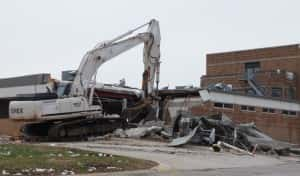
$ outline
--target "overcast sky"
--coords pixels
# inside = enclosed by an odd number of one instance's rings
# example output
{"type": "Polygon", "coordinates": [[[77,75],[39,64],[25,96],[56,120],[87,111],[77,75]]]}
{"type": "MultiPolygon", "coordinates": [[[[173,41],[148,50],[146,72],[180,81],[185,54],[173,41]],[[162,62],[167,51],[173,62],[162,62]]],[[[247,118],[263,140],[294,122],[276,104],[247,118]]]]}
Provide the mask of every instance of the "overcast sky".
{"type": "MultiPolygon", "coordinates": [[[[111,39],[126,31],[146,22],[153,18],[159,20],[162,38],[161,49],[161,86],[190,85],[199,86],[200,76],[205,73],[205,55],[209,53],[271,46],[300,43],[300,1],[294,0],[247,0],[240,1],[234,0],[181,0],[93,0],[52,0],[46,1],[34,0],[0,0],[0,78],[39,73],[51,73],[53,77],[60,78],[61,70],[77,69],[83,55],[96,44],[102,41],[111,39]]],[[[142,58],[142,45],[104,64],[98,72],[98,82],[115,83],[124,77],[128,85],[140,87],[143,69],[142,58]]]]}

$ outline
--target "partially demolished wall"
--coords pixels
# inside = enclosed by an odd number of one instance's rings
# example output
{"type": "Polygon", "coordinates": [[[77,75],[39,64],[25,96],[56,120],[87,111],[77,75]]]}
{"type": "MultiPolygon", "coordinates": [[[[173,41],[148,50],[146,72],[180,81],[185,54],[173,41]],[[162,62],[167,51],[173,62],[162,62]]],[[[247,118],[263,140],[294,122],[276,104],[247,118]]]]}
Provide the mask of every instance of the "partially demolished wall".
{"type": "MultiPolygon", "coordinates": [[[[277,109],[273,108],[268,108],[272,102],[278,100],[264,99],[271,102],[263,107],[258,105],[248,105],[246,100],[242,105],[241,102],[237,102],[237,96],[241,95],[234,95],[225,93],[221,93],[225,97],[220,97],[224,102],[208,101],[195,107],[192,107],[191,110],[194,115],[207,115],[215,113],[224,113],[230,117],[236,123],[248,123],[253,122],[256,124],[257,128],[276,139],[279,140],[297,144],[300,144],[300,117],[299,113],[296,108],[300,105],[294,102],[289,102],[277,101],[282,106],[277,109]],[[285,106],[292,111],[296,111],[296,115],[288,114],[284,114],[285,111],[290,111],[288,109],[285,110],[279,109],[285,106]],[[233,102],[228,102],[228,96],[232,97],[233,102]],[[265,112],[267,109],[274,109],[274,111],[265,112]]],[[[256,97],[252,97],[251,103],[255,104],[257,100],[262,98],[256,97]]]]}

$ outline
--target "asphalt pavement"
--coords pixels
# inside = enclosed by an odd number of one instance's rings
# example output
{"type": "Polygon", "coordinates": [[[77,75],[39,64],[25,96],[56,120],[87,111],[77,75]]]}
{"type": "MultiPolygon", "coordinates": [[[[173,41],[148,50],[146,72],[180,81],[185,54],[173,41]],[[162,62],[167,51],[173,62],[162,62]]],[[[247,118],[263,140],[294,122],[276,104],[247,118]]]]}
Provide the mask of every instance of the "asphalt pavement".
{"type": "Polygon", "coordinates": [[[161,142],[145,141],[129,139],[112,139],[108,141],[83,142],[50,144],[52,145],[63,146],[99,152],[110,153],[116,155],[121,155],[155,161],[159,163],[157,167],[147,170],[113,173],[93,174],[91,175],[108,176],[178,176],[258,176],[296,176],[300,176],[300,158],[290,157],[279,157],[260,155],[253,156],[243,155],[239,155],[235,153],[225,152],[216,153],[207,147],[195,146],[187,146],[179,148],[168,147],[165,143],[161,142]]]}

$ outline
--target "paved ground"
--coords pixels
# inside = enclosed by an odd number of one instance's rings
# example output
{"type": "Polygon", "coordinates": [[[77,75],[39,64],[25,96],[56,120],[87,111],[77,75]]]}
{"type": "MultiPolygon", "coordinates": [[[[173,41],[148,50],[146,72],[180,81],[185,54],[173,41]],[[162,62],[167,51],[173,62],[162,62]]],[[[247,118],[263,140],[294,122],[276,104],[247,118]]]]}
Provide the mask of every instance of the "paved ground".
{"type": "Polygon", "coordinates": [[[177,148],[167,147],[166,144],[167,143],[128,139],[112,139],[108,141],[85,142],[69,143],[59,143],[54,145],[78,148],[87,150],[103,152],[134,157],[156,161],[160,164],[159,166],[150,170],[143,171],[102,174],[94,174],[97,175],[104,175],[125,176],[129,175],[138,176],[165,176],[169,175],[174,176],[181,175],[194,176],[198,175],[209,176],[217,176],[222,175],[227,176],[244,176],[261,175],[265,176],[270,175],[299,175],[300,171],[300,162],[294,158],[278,158],[271,156],[256,155],[256,156],[239,155],[226,152],[217,153],[212,151],[207,147],[193,146],[187,146],[183,148],[177,148]]]}
{"type": "Polygon", "coordinates": [[[116,173],[98,174],[96,175],[103,176],[299,176],[300,170],[300,163],[288,163],[290,164],[277,165],[273,166],[251,167],[234,168],[222,169],[215,169],[193,170],[176,170],[157,172],[159,171],[142,171],[132,172],[116,173]]]}

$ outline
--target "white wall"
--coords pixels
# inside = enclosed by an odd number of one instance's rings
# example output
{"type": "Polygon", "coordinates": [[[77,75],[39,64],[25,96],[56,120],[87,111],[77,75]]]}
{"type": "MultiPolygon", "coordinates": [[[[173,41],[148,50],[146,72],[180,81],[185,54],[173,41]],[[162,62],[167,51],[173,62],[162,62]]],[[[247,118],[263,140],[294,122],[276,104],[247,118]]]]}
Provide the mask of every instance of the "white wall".
{"type": "Polygon", "coordinates": [[[47,84],[43,84],[39,85],[34,85],[22,86],[16,87],[0,88],[0,98],[10,97],[14,97],[18,94],[27,94],[42,93],[46,93],[47,91],[47,87],[46,89],[47,84]]]}
{"type": "Polygon", "coordinates": [[[235,104],[243,105],[260,107],[278,109],[292,111],[300,111],[300,105],[299,103],[284,101],[270,99],[264,98],[255,97],[239,95],[225,93],[217,92],[209,92],[210,101],[215,102],[217,102],[235,104]]]}

